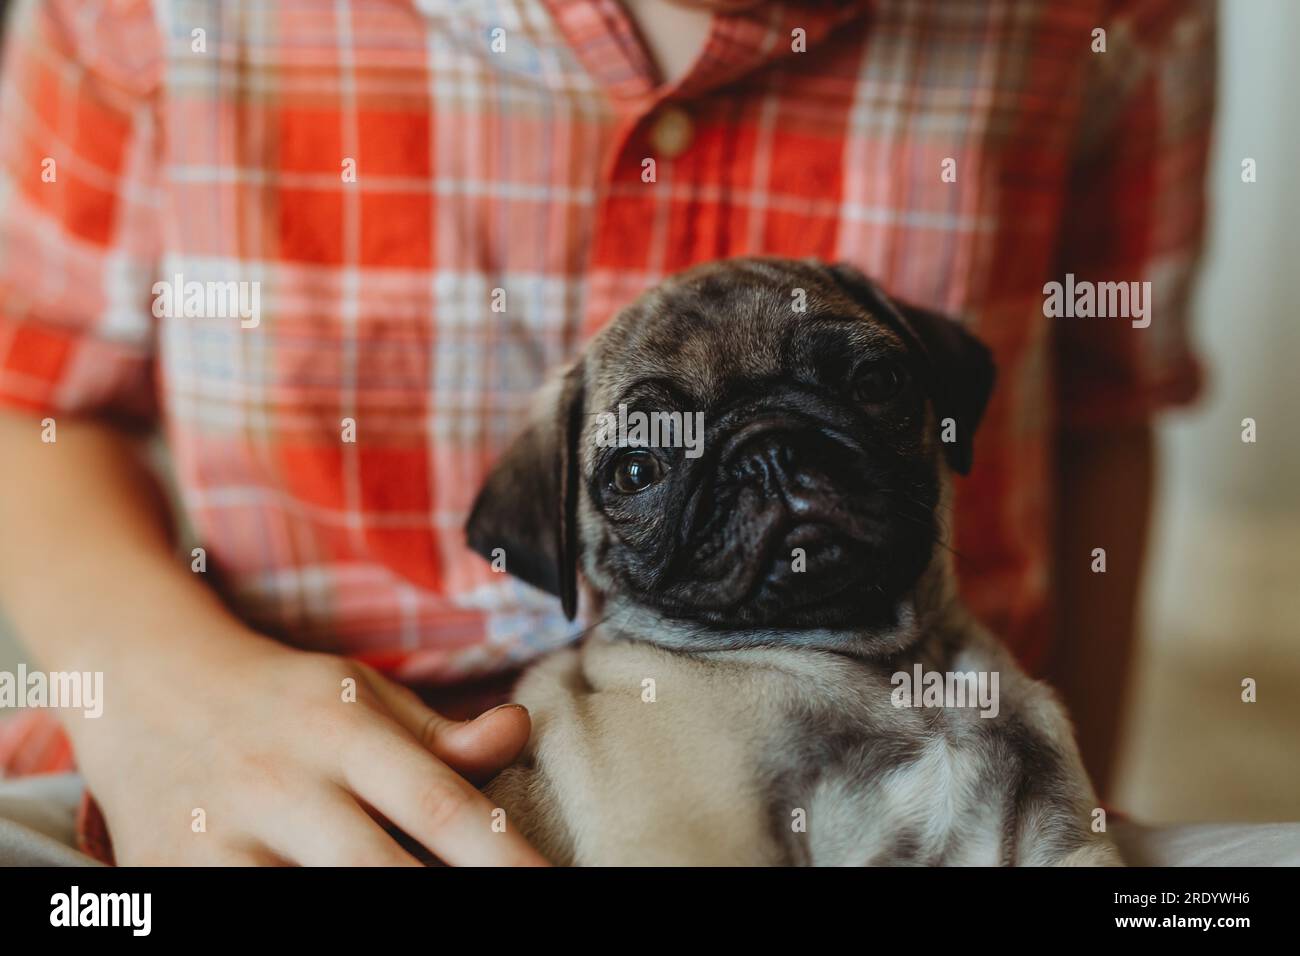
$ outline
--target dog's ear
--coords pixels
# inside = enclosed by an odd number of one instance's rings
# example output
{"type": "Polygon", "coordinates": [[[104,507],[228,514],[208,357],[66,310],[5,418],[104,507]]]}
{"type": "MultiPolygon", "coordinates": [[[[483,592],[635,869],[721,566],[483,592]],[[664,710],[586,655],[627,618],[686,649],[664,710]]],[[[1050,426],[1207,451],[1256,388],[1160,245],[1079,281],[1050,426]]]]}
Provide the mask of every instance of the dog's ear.
{"type": "Polygon", "coordinates": [[[830,271],[837,281],[853,298],[895,329],[919,360],[926,379],[925,383],[941,428],[944,420],[950,418],[955,422],[956,442],[941,442],[950,467],[962,475],[969,474],[973,459],[973,438],[991,394],[995,378],[995,367],[990,350],[959,323],[939,313],[892,299],[855,267],[842,263],[830,267],[830,271]]]}
{"type": "Polygon", "coordinates": [[[571,621],[577,613],[577,513],[580,458],[578,444],[584,416],[583,366],[580,362],[543,392],[537,414],[529,426],[517,437],[493,467],[476,500],[466,526],[468,546],[490,561],[496,548],[503,549],[507,571],[529,583],[560,597],[565,615],[571,621]]]}

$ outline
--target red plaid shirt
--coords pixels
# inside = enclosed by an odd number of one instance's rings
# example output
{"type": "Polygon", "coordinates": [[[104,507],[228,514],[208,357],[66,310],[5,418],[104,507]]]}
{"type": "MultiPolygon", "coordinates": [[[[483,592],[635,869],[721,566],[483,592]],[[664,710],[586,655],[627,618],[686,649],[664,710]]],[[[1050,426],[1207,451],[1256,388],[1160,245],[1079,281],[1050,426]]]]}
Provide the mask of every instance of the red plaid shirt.
{"type": "Polygon", "coordinates": [[[45,415],[102,415],[163,427],[185,513],[207,555],[209,579],[251,625],[302,646],[360,655],[409,681],[449,682],[503,669],[572,639],[556,600],[491,570],[466,549],[461,525],[486,470],[522,421],[535,387],[623,304],[666,275],[702,260],[756,253],[852,261],[897,294],[963,318],[995,349],[1000,383],[977,443],[974,475],[959,483],[955,543],[967,599],[1031,666],[1042,656],[1047,628],[1051,442],[1061,422],[1109,426],[1191,398],[1200,377],[1185,336],[1188,284],[1200,241],[1214,67],[1212,3],[935,0],[778,4],[714,18],[705,49],[681,81],[663,86],[631,21],[616,0],[230,3],[23,1],[10,25],[0,122],[0,400],[45,415]],[[1068,272],[1081,279],[1153,282],[1152,325],[1137,330],[1125,319],[1045,319],[1043,284],[1068,272]],[[182,274],[185,280],[258,282],[261,317],[250,329],[237,318],[154,318],[152,284],[182,274]],[[1095,28],[1106,29],[1106,52],[1093,52],[1095,28]]]}

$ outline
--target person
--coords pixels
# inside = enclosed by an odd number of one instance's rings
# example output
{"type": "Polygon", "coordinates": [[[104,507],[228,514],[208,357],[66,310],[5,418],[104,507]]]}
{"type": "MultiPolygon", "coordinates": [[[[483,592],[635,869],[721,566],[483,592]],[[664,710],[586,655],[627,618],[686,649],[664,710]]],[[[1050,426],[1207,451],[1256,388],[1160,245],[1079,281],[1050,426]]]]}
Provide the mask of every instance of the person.
{"type": "Polygon", "coordinates": [[[77,768],[95,798],[120,863],[414,863],[410,842],[450,863],[543,863],[516,835],[487,826],[490,808],[472,784],[515,758],[530,732],[527,713],[509,705],[464,722],[439,713],[472,713],[529,660],[578,636],[553,599],[495,571],[467,550],[461,527],[480,481],[523,418],[540,381],[640,290],[694,262],[761,253],[853,262],[895,295],[961,318],[994,349],[1000,378],[949,525],[965,599],[1031,669],[1059,682],[1099,788],[1109,781],[1134,624],[1153,468],[1152,416],[1196,396],[1202,375],[1187,334],[1188,291],[1200,247],[1213,88],[1214,5],[1150,0],[1020,1],[1008,6],[938,0],[788,3],[550,0],[436,6],[311,4],[230,11],[222,6],[52,0],[16,5],[5,52],[0,163],[0,603],[41,668],[104,674],[103,717],[66,715],[57,734],[44,712],[0,724],[10,773],[77,768]],[[1045,285],[1120,281],[1145,290],[1150,320],[1049,315],[1045,285]],[[176,492],[173,510],[140,444],[160,431],[176,492]]]}

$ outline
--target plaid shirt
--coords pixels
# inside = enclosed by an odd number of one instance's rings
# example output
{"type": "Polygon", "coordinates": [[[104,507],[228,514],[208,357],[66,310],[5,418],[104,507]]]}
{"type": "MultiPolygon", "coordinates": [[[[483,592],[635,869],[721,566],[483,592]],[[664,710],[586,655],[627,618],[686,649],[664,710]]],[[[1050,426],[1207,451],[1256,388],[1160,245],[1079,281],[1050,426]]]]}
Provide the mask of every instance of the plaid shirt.
{"type": "Polygon", "coordinates": [[[300,646],[358,655],[408,681],[451,682],[504,669],[573,638],[554,599],[499,573],[465,549],[462,524],[485,472],[521,423],[535,387],[623,305],[660,278],[702,260],[756,253],[852,261],[898,295],[961,317],[994,348],[1001,378],[977,444],[974,475],[959,483],[954,542],[966,598],[1032,668],[1047,642],[1051,446],[1061,422],[1109,427],[1192,397],[1200,376],[1185,335],[1188,283],[1198,249],[1214,81],[1211,3],[912,0],[762,5],[749,12],[714,16],[705,49],[679,83],[663,85],[631,21],[616,0],[236,2],[20,2],[10,25],[0,124],[0,400],[42,415],[95,415],[163,427],[184,512],[207,556],[207,576],[249,624],[300,646]],[[1150,328],[1121,319],[1045,319],[1043,284],[1070,271],[1078,279],[1153,282],[1150,328]],[[262,310],[254,328],[236,318],[155,318],[153,283],[180,275],[188,282],[256,281],[262,310]],[[1092,51],[1097,27],[1106,29],[1106,52],[1092,51]]]}

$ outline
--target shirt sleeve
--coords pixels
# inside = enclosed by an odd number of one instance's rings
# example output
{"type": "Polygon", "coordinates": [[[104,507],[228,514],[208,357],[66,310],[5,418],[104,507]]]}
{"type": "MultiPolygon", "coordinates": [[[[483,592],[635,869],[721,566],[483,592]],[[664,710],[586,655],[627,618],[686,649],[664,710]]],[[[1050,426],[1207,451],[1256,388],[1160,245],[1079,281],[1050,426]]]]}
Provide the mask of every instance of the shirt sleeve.
{"type": "Polygon", "coordinates": [[[1190,291],[1202,247],[1206,217],[1205,177],[1211,138],[1216,76],[1215,11],[1213,0],[1141,0],[1114,4],[1103,53],[1091,53],[1093,73],[1085,103],[1064,218],[1066,225],[1054,279],[1062,282],[1069,272],[1077,281],[1149,283],[1145,318],[1053,318],[1053,346],[1060,413],[1065,424],[1085,427],[1144,422],[1161,409],[1190,402],[1200,392],[1203,374],[1189,337],[1190,291]]]}
{"type": "Polygon", "coordinates": [[[7,24],[0,94],[0,405],[48,413],[86,414],[146,425],[155,413],[154,336],[151,295],[159,248],[156,97],[161,70],[161,40],[147,2],[101,3],[23,0],[13,7],[7,24]]]}

